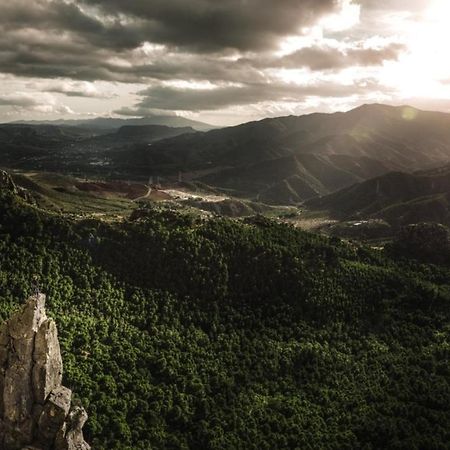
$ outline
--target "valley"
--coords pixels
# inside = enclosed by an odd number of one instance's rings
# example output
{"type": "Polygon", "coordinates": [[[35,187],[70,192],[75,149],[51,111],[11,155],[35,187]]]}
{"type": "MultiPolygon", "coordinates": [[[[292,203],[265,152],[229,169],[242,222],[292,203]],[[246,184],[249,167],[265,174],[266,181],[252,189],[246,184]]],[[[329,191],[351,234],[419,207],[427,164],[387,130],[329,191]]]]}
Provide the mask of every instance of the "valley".
{"type": "Polygon", "coordinates": [[[192,0],[0,0],[0,450],[450,450],[450,59],[450,0],[192,0]]]}
{"type": "MultiPolygon", "coordinates": [[[[394,442],[425,448],[431,440],[441,447],[448,441],[449,378],[446,335],[448,331],[450,294],[449,275],[450,250],[442,245],[442,232],[430,252],[436,256],[436,244],[443,259],[437,265],[415,260],[422,254],[405,257],[396,250],[382,249],[312,233],[261,215],[232,219],[177,207],[172,203],[148,201],[138,205],[126,198],[128,190],[95,197],[91,193],[68,193],[50,188],[64,186],[70,192],[73,180],[34,173],[27,175],[46,202],[4,175],[0,193],[0,320],[6,320],[32,292],[35,275],[47,296],[47,313],[57,321],[64,368],[64,384],[75,391],[89,417],[83,429],[86,441],[98,450],[169,448],[282,448],[307,447],[312,440],[317,447],[386,448],[394,442]]],[[[21,174],[12,177],[25,184],[21,174]]]]}
{"type": "Polygon", "coordinates": [[[261,214],[287,221],[308,230],[315,230],[350,238],[384,240],[392,237],[402,225],[424,221],[434,221],[447,224],[449,220],[449,206],[450,115],[421,111],[408,107],[390,107],[382,105],[365,105],[346,113],[324,114],[268,119],[232,127],[201,132],[190,126],[178,128],[135,121],[103,122],[96,120],[83,124],[0,124],[0,164],[21,176],[25,185],[37,183],[33,188],[42,193],[48,205],[74,211],[78,208],[123,216],[134,208],[133,201],[164,201],[203,212],[236,217],[261,214]]]}
{"type": "Polygon", "coordinates": [[[274,118],[206,132],[198,131],[191,127],[173,128],[160,125],[129,125],[107,130],[60,125],[7,124],[0,127],[0,166],[24,170],[56,171],[70,175],[138,182],[146,182],[150,179],[172,183],[180,181],[211,188],[226,195],[274,205],[295,205],[312,198],[329,194],[352,185],[394,171],[408,173],[447,164],[450,160],[450,115],[421,111],[406,107],[390,107],[382,105],[366,105],[346,113],[320,114],[274,118]]]}
{"type": "Polygon", "coordinates": [[[136,450],[184,448],[311,448],[382,448],[427,448],[429,441],[445,449],[450,427],[447,411],[449,384],[447,336],[450,322],[450,268],[449,219],[450,178],[447,115],[426,113],[414,127],[426,127],[428,139],[410,138],[413,126],[407,123],[398,131],[401,109],[376,106],[355,112],[274,119],[206,132],[157,125],[130,126],[104,131],[58,125],[0,125],[0,226],[0,320],[6,320],[33,291],[37,279],[47,298],[47,311],[58,323],[65,384],[76,392],[89,417],[83,430],[86,441],[98,450],[136,450]]]}

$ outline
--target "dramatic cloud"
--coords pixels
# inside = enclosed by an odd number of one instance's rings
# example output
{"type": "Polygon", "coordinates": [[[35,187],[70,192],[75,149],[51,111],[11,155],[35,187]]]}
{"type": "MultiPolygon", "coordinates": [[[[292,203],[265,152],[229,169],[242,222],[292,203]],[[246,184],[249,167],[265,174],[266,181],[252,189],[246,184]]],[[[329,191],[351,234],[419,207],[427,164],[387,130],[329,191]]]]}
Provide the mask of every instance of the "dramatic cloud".
{"type": "Polygon", "coordinates": [[[343,85],[328,83],[323,83],[307,85],[298,85],[278,82],[246,84],[241,86],[224,86],[198,89],[161,86],[153,87],[139,93],[143,98],[134,110],[124,109],[119,112],[128,115],[144,115],[149,113],[152,109],[167,110],[192,111],[213,110],[236,105],[247,105],[270,101],[293,102],[303,102],[306,98],[314,96],[341,97],[364,93],[374,89],[374,83],[370,80],[362,80],[358,85],[343,85]]]}
{"type": "Polygon", "coordinates": [[[171,49],[177,53],[189,52],[226,53],[232,51],[268,50],[276,47],[281,38],[300,33],[303,26],[314,24],[323,14],[337,11],[341,2],[337,0],[278,0],[276,6],[274,0],[196,0],[189,2],[178,0],[101,1],[89,0],[67,3],[61,0],[17,0],[0,4],[0,62],[2,72],[24,76],[63,77],[87,80],[103,79],[128,81],[134,75],[120,77],[126,63],[134,65],[132,51],[138,49],[147,43],[162,43],[166,52],[171,49]]]}
{"type": "Polygon", "coordinates": [[[6,109],[6,116],[8,116],[11,111],[21,112],[19,111],[31,112],[39,114],[46,114],[50,113],[63,114],[70,114],[74,112],[66,106],[61,104],[52,96],[48,94],[43,94],[33,95],[26,93],[15,93],[13,94],[8,94],[0,95],[0,112],[6,109]]]}
{"type": "MultiPolygon", "coordinates": [[[[366,0],[149,0],[0,0],[0,74],[7,82],[0,84],[0,115],[22,112],[49,111],[74,111],[80,113],[143,115],[158,110],[177,112],[195,112],[201,120],[203,112],[214,112],[218,118],[221,110],[236,108],[240,113],[233,120],[245,120],[245,114],[261,114],[261,104],[273,111],[296,104],[336,105],[336,99],[351,106],[359,101],[406,98],[411,96],[415,84],[420,84],[424,96],[431,90],[436,94],[444,83],[432,85],[421,69],[418,58],[424,59],[418,35],[434,50],[444,51],[443,39],[447,35],[443,11],[450,11],[442,0],[389,0],[382,2],[366,0]],[[46,93],[55,97],[35,100],[35,94],[46,93]],[[14,96],[13,89],[23,94],[14,96]]],[[[436,58],[428,64],[437,80],[447,80],[450,76],[436,58]]]]}
{"type": "Polygon", "coordinates": [[[82,0],[83,4],[98,7],[106,16],[119,21],[121,16],[131,18],[116,36],[118,43],[126,42],[128,37],[132,36],[142,42],[146,41],[160,43],[207,52],[219,52],[227,49],[248,50],[264,50],[275,45],[278,39],[293,34],[298,34],[301,27],[312,25],[324,14],[337,11],[340,5],[340,0],[193,0],[189,1],[181,0],[136,0],[132,1],[114,0],[82,0]]]}
{"type": "Polygon", "coordinates": [[[396,60],[401,52],[405,50],[405,46],[398,43],[393,43],[384,47],[378,48],[368,48],[360,47],[345,49],[341,49],[329,47],[306,47],[292,53],[274,61],[265,63],[269,66],[295,69],[301,67],[307,67],[313,70],[325,70],[342,68],[354,66],[373,66],[382,65],[384,61],[396,60]]]}
{"type": "Polygon", "coordinates": [[[39,105],[39,102],[30,95],[24,94],[12,94],[8,95],[4,95],[0,96],[0,106],[9,106],[22,108],[26,108],[33,107],[39,105]]]}
{"type": "Polygon", "coordinates": [[[118,95],[106,92],[100,92],[93,83],[85,82],[54,82],[48,86],[49,87],[44,88],[46,92],[57,93],[65,95],[69,97],[73,97],[96,98],[103,99],[115,97],[118,95]]]}

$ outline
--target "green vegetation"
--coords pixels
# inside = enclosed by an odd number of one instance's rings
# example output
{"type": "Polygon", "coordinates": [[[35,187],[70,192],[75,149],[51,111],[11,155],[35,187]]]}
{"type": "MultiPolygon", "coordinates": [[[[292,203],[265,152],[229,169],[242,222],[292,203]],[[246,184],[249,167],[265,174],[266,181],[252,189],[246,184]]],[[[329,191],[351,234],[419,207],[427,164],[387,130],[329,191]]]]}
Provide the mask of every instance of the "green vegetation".
{"type": "Polygon", "coordinates": [[[0,194],[0,319],[4,321],[30,292],[33,273],[40,276],[43,290],[48,294],[48,309],[58,323],[65,367],[64,383],[75,390],[89,414],[86,436],[96,450],[129,449],[218,449],[347,448],[442,449],[450,447],[450,269],[445,266],[422,265],[411,260],[392,260],[381,252],[315,235],[260,217],[236,221],[223,218],[205,219],[165,207],[149,208],[120,223],[73,219],[29,206],[25,201],[2,190],[0,194]]]}
{"type": "Polygon", "coordinates": [[[391,172],[382,176],[365,181],[323,197],[310,200],[305,205],[312,210],[327,210],[333,218],[344,219],[383,219],[392,226],[397,228],[404,225],[422,222],[436,222],[450,225],[450,166],[446,165],[437,169],[413,173],[391,172]]]}
{"type": "Polygon", "coordinates": [[[54,173],[36,172],[21,172],[17,171],[11,174],[11,179],[15,186],[23,190],[33,203],[40,208],[55,212],[59,212],[76,216],[89,215],[100,216],[104,219],[116,218],[120,216],[128,215],[135,208],[135,204],[129,199],[117,192],[96,192],[92,193],[83,191],[75,186],[83,183],[79,179],[54,173]]]}
{"type": "Polygon", "coordinates": [[[349,221],[340,222],[323,227],[322,230],[334,236],[345,238],[352,238],[366,243],[369,242],[373,242],[379,240],[383,241],[385,239],[391,237],[393,233],[390,225],[384,221],[379,219],[373,219],[371,220],[349,221]]]}
{"type": "Polygon", "coordinates": [[[402,227],[393,241],[386,246],[386,250],[393,255],[401,255],[405,257],[414,258],[421,261],[438,264],[450,264],[450,233],[448,228],[443,225],[435,223],[419,223],[402,227]]]}

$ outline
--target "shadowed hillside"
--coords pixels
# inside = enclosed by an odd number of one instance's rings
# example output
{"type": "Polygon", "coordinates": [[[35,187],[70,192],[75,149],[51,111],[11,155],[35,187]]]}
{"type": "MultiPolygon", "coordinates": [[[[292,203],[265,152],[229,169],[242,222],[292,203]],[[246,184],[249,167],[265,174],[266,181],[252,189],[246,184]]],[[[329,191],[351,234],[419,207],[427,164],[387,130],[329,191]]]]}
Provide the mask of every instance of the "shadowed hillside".
{"type": "Polygon", "coordinates": [[[363,182],[329,195],[306,202],[306,206],[311,209],[318,209],[327,210],[340,219],[361,218],[382,218],[392,224],[397,225],[427,221],[431,221],[450,224],[450,165],[441,168],[411,174],[399,172],[392,172],[376,178],[363,182]]]}
{"type": "Polygon", "coordinates": [[[150,148],[135,148],[135,159],[142,161],[142,167],[154,168],[159,166],[164,173],[169,174],[177,170],[189,173],[195,170],[208,169],[210,173],[200,180],[218,188],[234,191],[238,195],[257,198],[261,197],[273,203],[287,203],[299,201],[336,190],[392,170],[412,171],[450,160],[450,116],[444,113],[424,112],[408,107],[393,107],[381,105],[365,105],[347,113],[319,114],[274,118],[194,135],[185,135],[158,143],[150,148]]]}
{"type": "MultiPolygon", "coordinates": [[[[274,204],[297,203],[316,196],[327,194],[359,182],[393,171],[411,172],[450,162],[450,114],[420,111],[409,107],[395,107],[380,105],[365,105],[345,113],[317,114],[272,118],[207,132],[196,132],[191,128],[171,128],[160,126],[126,126],[113,133],[86,137],[86,129],[46,126],[47,132],[31,139],[27,136],[6,137],[0,133],[0,164],[25,169],[58,170],[73,173],[146,181],[150,175],[168,180],[199,181],[229,194],[274,204]],[[54,130],[55,137],[47,130],[54,130]]],[[[23,128],[35,133],[44,126],[23,128]]]]}

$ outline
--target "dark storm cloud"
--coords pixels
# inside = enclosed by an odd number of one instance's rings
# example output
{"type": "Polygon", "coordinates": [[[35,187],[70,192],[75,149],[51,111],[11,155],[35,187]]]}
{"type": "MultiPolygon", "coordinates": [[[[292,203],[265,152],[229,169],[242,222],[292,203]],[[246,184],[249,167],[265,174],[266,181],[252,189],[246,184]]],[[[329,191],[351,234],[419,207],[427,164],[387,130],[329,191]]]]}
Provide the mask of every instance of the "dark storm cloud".
{"type": "Polygon", "coordinates": [[[60,0],[15,0],[0,4],[0,24],[3,34],[23,29],[33,29],[51,33],[55,32],[63,34],[72,33],[76,42],[82,40],[85,44],[98,48],[115,50],[119,52],[139,47],[144,42],[152,42],[204,52],[220,52],[230,49],[245,50],[266,49],[275,45],[279,39],[290,34],[297,34],[301,26],[313,24],[324,13],[335,11],[338,6],[338,0],[191,0],[141,0],[127,1],[77,0],[71,4],[60,0]],[[96,10],[85,10],[86,6],[96,7],[96,10]]]}
{"type": "Polygon", "coordinates": [[[393,43],[381,48],[352,48],[345,50],[323,47],[309,47],[301,49],[289,55],[283,57],[273,62],[274,67],[290,68],[307,67],[313,70],[323,70],[336,69],[354,66],[373,66],[380,65],[385,61],[392,60],[396,60],[400,54],[405,50],[405,46],[398,43],[393,43]]]}
{"type": "Polygon", "coordinates": [[[99,92],[93,89],[86,86],[78,85],[73,86],[69,85],[62,84],[60,85],[52,86],[45,89],[45,92],[52,93],[62,94],[69,97],[94,98],[110,98],[117,97],[117,94],[105,93],[99,92]]]}
{"type": "Polygon", "coordinates": [[[258,50],[273,47],[279,39],[290,34],[297,34],[300,27],[313,24],[323,14],[335,11],[339,5],[339,0],[187,0],[77,0],[72,3],[67,3],[61,0],[15,0],[0,4],[0,19],[2,30],[9,31],[24,28],[32,28],[50,32],[73,33],[80,39],[93,46],[120,51],[136,48],[144,42],[150,42],[194,50],[200,52],[221,52],[228,49],[247,50],[258,50]],[[85,10],[85,6],[96,7],[95,11],[85,10]]]}
{"type": "Polygon", "coordinates": [[[98,7],[106,15],[117,18],[121,14],[135,19],[134,32],[141,34],[141,40],[167,44],[202,51],[220,52],[226,49],[249,50],[259,50],[274,46],[279,38],[292,34],[297,34],[301,26],[311,25],[323,14],[335,11],[339,6],[339,0],[190,0],[136,0],[132,1],[114,0],[79,0],[83,4],[98,7]]]}
{"type": "MultiPolygon", "coordinates": [[[[3,32],[13,32],[21,29],[38,30],[50,34],[57,32],[61,36],[68,33],[72,33],[76,44],[77,40],[100,48],[113,49],[119,51],[137,47],[142,41],[142,34],[134,21],[127,26],[122,25],[119,19],[108,21],[107,25],[98,16],[86,14],[77,3],[67,3],[61,0],[15,0],[10,2],[0,3],[0,22],[3,32]]],[[[54,40],[56,46],[58,46],[57,36],[54,40]]]]}
{"type": "Polygon", "coordinates": [[[277,68],[290,69],[307,68],[314,71],[335,70],[356,66],[373,66],[382,65],[385,61],[396,60],[405,49],[405,45],[398,43],[390,43],[384,47],[376,48],[353,47],[343,50],[335,48],[314,46],[305,48],[281,57],[264,57],[242,58],[232,61],[219,58],[207,57],[199,58],[195,55],[175,55],[170,59],[156,62],[151,64],[114,69],[123,76],[132,76],[162,80],[169,80],[175,78],[187,80],[208,80],[212,82],[229,81],[227,82],[249,83],[268,80],[263,71],[268,68],[277,68]]]}
{"type": "Polygon", "coordinates": [[[95,93],[91,93],[82,91],[70,90],[63,90],[56,88],[57,89],[51,88],[53,89],[47,89],[46,92],[63,94],[69,97],[73,97],[94,98],[109,98],[95,93]]]}
{"type": "MultiPolygon", "coordinates": [[[[283,82],[268,74],[269,70],[304,68],[314,71],[337,71],[350,66],[373,66],[396,58],[403,49],[398,43],[375,49],[359,47],[347,38],[341,49],[319,46],[301,49],[289,55],[275,57],[273,51],[284,37],[301,34],[301,28],[314,25],[324,15],[338,11],[342,2],[338,0],[76,0],[0,0],[0,72],[16,76],[38,78],[57,78],[85,81],[101,80],[126,83],[145,83],[151,86],[142,96],[142,101],[136,106],[136,110],[151,108],[186,110],[207,110],[266,101],[295,101],[309,95],[352,95],[348,86],[322,84],[317,88],[294,86],[283,82]],[[217,88],[206,91],[174,89],[161,84],[173,80],[196,81],[208,81],[217,88]]],[[[98,94],[77,89],[66,90],[55,87],[48,91],[74,97],[94,97],[98,94]]]]}
{"type": "Polygon", "coordinates": [[[334,97],[343,97],[358,94],[366,93],[376,87],[372,80],[362,80],[358,85],[337,85],[330,83],[322,83],[315,85],[298,85],[275,82],[262,84],[258,83],[239,86],[223,86],[211,89],[186,89],[163,86],[155,86],[139,93],[144,97],[134,108],[128,108],[117,111],[119,114],[136,116],[148,114],[152,109],[165,110],[190,111],[213,110],[236,105],[247,105],[270,101],[300,102],[309,97],[319,96],[334,97]]]}
{"type": "MultiPolygon", "coordinates": [[[[299,33],[300,27],[313,24],[324,14],[338,9],[339,0],[191,0],[141,0],[127,1],[75,0],[69,3],[62,0],[15,0],[10,2],[0,2],[0,71],[14,75],[47,78],[63,77],[82,80],[103,80],[135,82],[147,77],[159,79],[181,78],[188,74],[189,79],[224,79],[230,71],[220,60],[220,56],[231,51],[265,51],[276,46],[282,37],[299,33]],[[163,44],[170,53],[155,61],[131,61],[132,52],[147,42],[163,44]],[[130,61],[129,67],[114,62],[118,57],[130,61]]],[[[235,63],[233,70],[240,70],[235,63]]]]}

